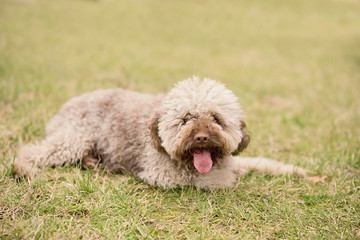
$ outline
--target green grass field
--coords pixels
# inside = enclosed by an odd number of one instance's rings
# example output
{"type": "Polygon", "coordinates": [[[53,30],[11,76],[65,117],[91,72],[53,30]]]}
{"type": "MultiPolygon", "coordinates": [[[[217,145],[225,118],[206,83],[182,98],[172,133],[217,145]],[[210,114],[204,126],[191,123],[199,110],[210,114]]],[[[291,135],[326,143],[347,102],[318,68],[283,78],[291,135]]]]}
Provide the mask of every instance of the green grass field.
{"type": "Polygon", "coordinates": [[[283,239],[360,239],[360,2],[356,0],[340,1],[323,0],[187,1],[113,1],[67,0],[61,1],[1,0],[0,8],[0,239],[283,239]],[[284,176],[264,176],[253,173],[239,180],[234,188],[214,191],[203,191],[190,187],[168,190],[154,188],[129,176],[83,171],[78,168],[45,169],[34,181],[16,183],[11,174],[11,163],[20,145],[42,139],[45,124],[69,98],[94,89],[119,87],[151,93],[166,92],[177,82],[192,75],[214,78],[224,82],[238,97],[245,111],[248,128],[252,134],[252,142],[244,154],[251,156],[260,155],[299,165],[307,169],[311,176],[325,177],[325,181],[284,176]]]}

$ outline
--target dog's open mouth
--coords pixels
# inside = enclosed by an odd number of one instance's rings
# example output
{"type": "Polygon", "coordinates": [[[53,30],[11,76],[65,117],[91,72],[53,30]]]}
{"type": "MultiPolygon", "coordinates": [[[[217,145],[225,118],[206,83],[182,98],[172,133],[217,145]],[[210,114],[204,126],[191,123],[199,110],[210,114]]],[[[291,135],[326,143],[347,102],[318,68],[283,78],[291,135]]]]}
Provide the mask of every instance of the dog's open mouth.
{"type": "Polygon", "coordinates": [[[211,169],[213,164],[213,161],[211,155],[212,150],[204,148],[197,148],[199,149],[194,149],[190,152],[193,156],[194,165],[198,172],[202,174],[204,173],[208,173],[211,169]]]}

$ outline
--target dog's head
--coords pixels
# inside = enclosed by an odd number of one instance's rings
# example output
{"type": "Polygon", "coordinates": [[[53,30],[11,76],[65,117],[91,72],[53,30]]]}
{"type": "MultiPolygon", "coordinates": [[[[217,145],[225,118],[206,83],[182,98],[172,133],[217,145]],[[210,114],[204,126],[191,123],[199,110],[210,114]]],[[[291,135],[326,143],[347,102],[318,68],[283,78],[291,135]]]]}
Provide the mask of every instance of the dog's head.
{"type": "Polygon", "coordinates": [[[213,80],[207,79],[200,80],[197,76],[180,82],[167,95],[160,109],[154,116],[150,125],[150,131],[152,144],[157,150],[168,154],[173,159],[183,162],[191,169],[195,169],[201,173],[206,173],[210,171],[213,165],[220,161],[229,155],[236,155],[246,148],[250,140],[250,136],[245,129],[246,125],[243,120],[242,111],[234,94],[223,85],[213,80]]]}

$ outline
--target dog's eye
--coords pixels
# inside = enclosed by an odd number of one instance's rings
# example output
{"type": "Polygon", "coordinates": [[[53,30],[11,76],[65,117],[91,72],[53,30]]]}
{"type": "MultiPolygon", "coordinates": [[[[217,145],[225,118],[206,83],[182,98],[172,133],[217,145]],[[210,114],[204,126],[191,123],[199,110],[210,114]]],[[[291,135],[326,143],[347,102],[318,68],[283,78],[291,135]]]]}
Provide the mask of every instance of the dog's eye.
{"type": "Polygon", "coordinates": [[[220,117],[218,117],[215,115],[213,115],[213,119],[215,123],[221,126],[222,124],[222,123],[219,118],[220,117]]]}
{"type": "Polygon", "coordinates": [[[186,116],[182,118],[181,121],[181,125],[185,125],[192,117],[190,114],[186,114],[188,115],[184,115],[186,116]]]}
{"type": "Polygon", "coordinates": [[[188,122],[188,119],[184,118],[183,117],[181,124],[184,125],[188,122]]]}

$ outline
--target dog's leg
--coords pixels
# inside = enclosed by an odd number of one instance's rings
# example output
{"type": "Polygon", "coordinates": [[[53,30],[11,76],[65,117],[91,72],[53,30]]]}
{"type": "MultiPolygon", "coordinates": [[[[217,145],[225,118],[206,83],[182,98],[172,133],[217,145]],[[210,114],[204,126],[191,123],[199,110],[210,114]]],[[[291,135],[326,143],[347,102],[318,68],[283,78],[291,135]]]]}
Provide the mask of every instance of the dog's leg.
{"type": "Polygon", "coordinates": [[[235,182],[237,178],[237,174],[232,170],[227,168],[221,168],[213,167],[213,169],[209,172],[205,174],[200,175],[194,179],[194,185],[199,188],[208,189],[215,189],[231,187],[235,182]]]}
{"type": "Polygon", "coordinates": [[[242,176],[252,170],[262,173],[266,173],[272,175],[284,175],[289,174],[293,175],[306,176],[306,173],[304,169],[291,164],[287,164],[270,159],[259,157],[255,158],[247,157],[236,157],[232,156],[227,158],[224,163],[217,167],[213,167],[213,169],[208,173],[199,175],[194,181],[195,186],[200,188],[211,189],[231,187],[235,182],[237,177],[242,176]]]}
{"type": "Polygon", "coordinates": [[[292,164],[287,164],[270,159],[261,157],[231,157],[230,162],[229,160],[230,167],[234,169],[239,175],[243,175],[247,173],[252,170],[256,171],[260,173],[264,173],[272,175],[284,175],[288,174],[291,175],[306,176],[306,172],[303,168],[296,166],[292,164]]]}
{"type": "Polygon", "coordinates": [[[70,134],[62,133],[60,134],[53,135],[43,140],[37,144],[29,144],[20,149],[14,163],[14,175],[16,178],[23,177],[31,178],[35,176],[40,168],[46,166],[68,166],[76,163],[85,156],[90,154],[92,147],[92,143],[74,135],[73,133],[70,134]]]}

